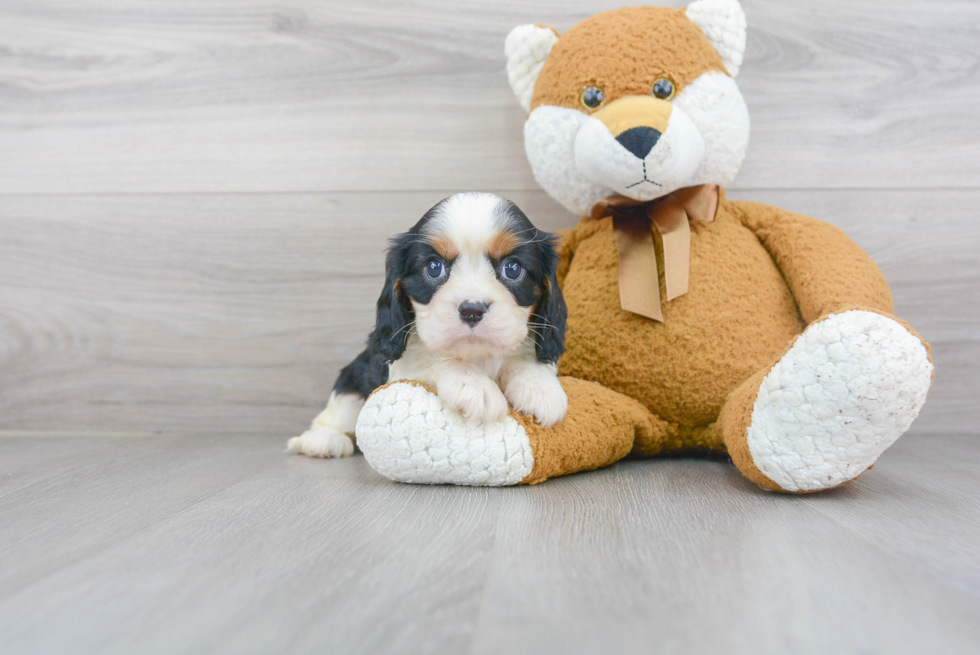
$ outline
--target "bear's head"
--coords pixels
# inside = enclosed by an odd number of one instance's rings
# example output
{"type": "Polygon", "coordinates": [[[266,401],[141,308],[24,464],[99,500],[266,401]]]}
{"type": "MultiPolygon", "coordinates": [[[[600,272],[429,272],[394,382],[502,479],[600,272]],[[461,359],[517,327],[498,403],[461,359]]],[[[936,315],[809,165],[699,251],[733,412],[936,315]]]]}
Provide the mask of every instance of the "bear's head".
{"type": "Polygon", "coordinates": [[[526,24],[513,29],[506,39],[507,70],[512,88],[528,114],[525,126],[525,148],[537,182],[554,198],[571,211],[584,215],[598,200],[618,194],[640,201],[654,200],[681,188],[703,184],[729,185],[741,165],[748,144],[750,115],[734,79],[742,61],[746,38],[746,18],[737,0],[696,0],[684,10],[659,7],[631,7],[592,16],[561,35],[546,27],[526,24]]]}

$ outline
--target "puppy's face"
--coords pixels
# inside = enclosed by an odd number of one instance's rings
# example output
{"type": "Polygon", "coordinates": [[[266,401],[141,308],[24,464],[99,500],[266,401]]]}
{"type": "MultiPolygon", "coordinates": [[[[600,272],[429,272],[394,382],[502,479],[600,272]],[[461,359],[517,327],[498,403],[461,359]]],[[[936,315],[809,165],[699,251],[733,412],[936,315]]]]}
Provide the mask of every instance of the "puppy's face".
{"type": "Polygon", "coordinates": [[[557,256],[551,235],[537,230],[519,208],[500,196],[486,193],[463,193],[449,197],[435,206],[407,233],[394,239],[387,259],[386,286],[378,303],[378,320],[375,332],[379,348],[396,360],[402,353],[409,330],[414,329],[423,345],[429,350],[460,359],[484,357],[513,350],[533,335],[539,361],[556,362],[564,347],[565,305],[555,279],[557,256]]]}

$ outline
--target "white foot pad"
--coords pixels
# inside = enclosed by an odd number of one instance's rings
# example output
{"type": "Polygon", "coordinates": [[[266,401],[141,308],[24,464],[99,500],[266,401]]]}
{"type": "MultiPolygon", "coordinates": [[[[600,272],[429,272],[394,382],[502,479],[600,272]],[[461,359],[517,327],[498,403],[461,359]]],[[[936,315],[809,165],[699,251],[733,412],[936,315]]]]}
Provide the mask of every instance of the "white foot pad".
{"type": "Polygon", "coordinates": [[[485,486],[515,485],[529,475],[533,467],[533,455],[528,437],[523,427],[510,416],[502,421],[486,425],[474,425],[466,422],[460,415],[445,408],[437,396],[417,385],[400,382],[375,393],[368,399],[357,420],[356,432],[358,444],[369,464],[381,475],[399,482],[485,486]]]}
{"type": "Polygon", "coordinates": [[[931,382],[933,368],[923,343],[899,323],[871,311],[848,311],[811,325],[764,379],[755,402],[747,439],[752,458],[760,471],[787,491],[813,491],[835,487],[862,474],[911,424],[924,404],[931,382]]]}
{"type": "Polygon", "coordinates": [[[328,427],[318,427],[309,430],[297,437],[290,438],[286,446],[291,450],[312,457],[331,458],[346,457],[352,455],[354,451],[354,445],[350,437],[338,431],[328,427]]]}

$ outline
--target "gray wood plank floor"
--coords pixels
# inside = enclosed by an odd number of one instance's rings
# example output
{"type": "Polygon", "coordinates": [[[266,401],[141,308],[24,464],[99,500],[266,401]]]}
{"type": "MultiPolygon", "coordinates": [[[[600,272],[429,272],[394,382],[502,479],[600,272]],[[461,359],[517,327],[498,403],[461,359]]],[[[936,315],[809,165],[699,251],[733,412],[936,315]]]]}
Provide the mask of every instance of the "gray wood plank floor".
{"type": "Polygon", "coordinates": [[[268,436],[0,435],[0,649],[3,653],[501,653],[649,653],[975,653],[980,643],[980,480],[980,441],[972,437],[903,438],[858,483],[808,498],[766,494],[750,484],[727,462],[684,459],[626,461],[601,471],[551,481],[536,487],[497,489],[397,485],[377,476],[360,456],[328,462],[284,454],[279,440],[268,436]]]}

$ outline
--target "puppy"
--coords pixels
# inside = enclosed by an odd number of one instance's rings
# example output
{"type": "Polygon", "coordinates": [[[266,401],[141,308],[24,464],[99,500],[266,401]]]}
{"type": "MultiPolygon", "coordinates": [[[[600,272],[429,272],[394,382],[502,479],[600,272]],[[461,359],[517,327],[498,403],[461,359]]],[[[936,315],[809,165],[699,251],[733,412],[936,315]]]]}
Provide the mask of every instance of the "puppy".
{"type": "Polygon", "coordinates": [[[474,423],[498,422],[507,416],[508,403],[518,411],[532,415],[545,428],[561,421],[567,410],[567,398],[558,380],[556,363],[564,350],[567,310],[555,276],[558,259],[555,236],[538,230],[514,203],[491,193],[459,193],[436,204],[411,230],[393,239],[386,258],[386,282],[377,303],[376,327],[369,337],[365,351],[340,372],[325,410],[317,416],[308,432],[289,440],[288,448],[310,456],[341,457],[354,453],[353,437],[357,416],[369,393],[386,382],[402,379],[418,380],[433,385],[444,404],[474,423]]]}

